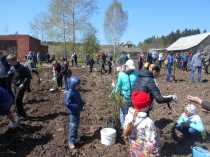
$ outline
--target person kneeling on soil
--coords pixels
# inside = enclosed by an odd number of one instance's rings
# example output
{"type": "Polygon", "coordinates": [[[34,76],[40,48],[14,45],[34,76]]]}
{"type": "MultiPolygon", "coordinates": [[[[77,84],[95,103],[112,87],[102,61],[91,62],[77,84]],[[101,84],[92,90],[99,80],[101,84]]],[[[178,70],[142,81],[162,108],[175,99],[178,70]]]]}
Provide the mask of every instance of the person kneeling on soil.
{"type": "Polygon", "coordinates": [[[130,156],[133,157],[141,157],[152,156],[156,157],[160,156],[159,153],[159,137],[154,123],[147,114],[148,111],[152,102],[152,98],[151,98],[150,94],[149,94],[145,92],[139,92],[139,96],[138,97],[132,96],[132,101],[134,108],[130,107],[127,115],[126,115],[123,134],[125,138],[129,138],[130,148],[130,156]]]}
{"type": "Polygon", "coordinates": [[[10,123],[8,127],[10,128],[14,128],[18,127],[18,120],[15,120],[15,118],[14,114],[10,111],[11,107],[14,102],[14,98],[11,93],[2,87],[0,87],[0,115],[5,116],[3,115],[7,115],[7,116],[10,121],[10,123]]]}
{"type": "MultiPolygon", "coordinates": [[[[196,107],[192,104],[188,104],[185,108],[185,112],[183,113],[182,114],[179,118],[176,125],[176,129],[180,131],[184,136],[197,137],[201,137],[201,136],[204,131],[204,126],[200,117],[197,113],[197,111],[196,107]]],[[[178,136],[180,137],[183,135],[178,136]]]]}
{"type": "Polygon", "coordinates": [[[82,110],[85,103],[84,102],[81,97],[79,90],[80,90],[80,78],[76,76],[73,76],[67,79],[67,88],[64,92],[64,102],[65,106],[69,109],[70,112],[69,117],[69,142],[69,148],[74,150],[76,142],[77,139],[78,129],[80,121],[80,113],[82,110]]]}

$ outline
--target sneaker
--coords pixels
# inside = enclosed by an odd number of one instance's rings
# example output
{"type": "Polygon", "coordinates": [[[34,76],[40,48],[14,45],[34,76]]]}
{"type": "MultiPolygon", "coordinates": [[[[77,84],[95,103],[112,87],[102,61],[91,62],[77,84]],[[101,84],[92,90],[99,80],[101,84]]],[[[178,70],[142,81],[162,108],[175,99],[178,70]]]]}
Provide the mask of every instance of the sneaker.
{"type": "Polygon", "coordinates": [[[75,145],[73,144],[69,144],[69,149],[75,149],[75,145]]]}

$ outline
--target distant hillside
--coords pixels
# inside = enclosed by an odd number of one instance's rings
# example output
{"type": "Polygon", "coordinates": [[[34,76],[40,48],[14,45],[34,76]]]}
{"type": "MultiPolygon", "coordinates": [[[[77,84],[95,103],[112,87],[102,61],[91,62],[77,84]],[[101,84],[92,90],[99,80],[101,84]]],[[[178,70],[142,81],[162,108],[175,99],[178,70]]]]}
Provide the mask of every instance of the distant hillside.
{"type": "MultiPolygon", "coordinates": [[[[178,28],[178,30],[174,32],[172,32],[169,34],[165,36],[157,37],[154,36],[144,40],[144,41],[139,43],[138,46],[140,48],[144,51],[148,51],[148,49],[153,48],[165,48],[167,47],[181,37],[185,37],[186,36],[198,34],[199,34],[203,32],[200,29],[186,29],[182,31],[181,32],[178,28]]],[[[206,30],[203,31],[204,32],[206,32],[206,30]]]]}

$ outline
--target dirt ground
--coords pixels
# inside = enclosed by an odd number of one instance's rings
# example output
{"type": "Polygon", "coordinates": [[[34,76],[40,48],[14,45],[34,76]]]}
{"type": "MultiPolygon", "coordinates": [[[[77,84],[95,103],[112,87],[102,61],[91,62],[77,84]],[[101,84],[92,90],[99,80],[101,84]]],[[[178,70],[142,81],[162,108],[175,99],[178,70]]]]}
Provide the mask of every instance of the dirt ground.
{"type": "MultiPolygon", "coordinates": [[[[63,104],[63,93],[59,91],[49,92],[49,89],[53,87],[52,75],[48,67],[42,71],[41,76],[43,80],[41,84],[37,84],[36,78],[34,78],[32,86],[33,91],[27,94],[24,100],[25,104],[25,108],[29,117],[27,120],[21,122],[21,128],[14,130],[7,130],[8,121],[5,116],[0,118],[0,157],[65,157],[69,156],[74,157],[128,157],[128,148],[118,137],[116,145],[106,147],[100,144],[100,129],[107,126],[111,126],[109,122],[112,117],[112,111],[113,109],[110,97],[111,87],[111,78],[107,75],[102,76],[97,73],[89,74],[87,69],[77,68],[72,70],[74,74],[81,76],[82,83],[82,93],[86,101],[85,109],[81,116],[81,123],[79,131],[80,143],[79,141],[78,149],[71,151],[68,148],[67,141],[68,129],[68,113],[63,104]]],[[[191,157],[191,147],[192,143],[188,141],[179,143],[172,139],[171,133],[171,129],[175,121],[182,112],[184,106],[187,102],[185,98],[187,94],[195,95],[205,99],[210,100],[210,85],[210,76],[205,76],[206,80],[202,83],[198,83],[194,84],[188,81],[188,73],[177,72],[177,81],[172,83],[166,83],[164,73],[158,81],[163,94],[171,94],[176,93],[178,96],[178,103],[173,106],[173,111],[169,110],[166,105],[162,105],[154,104],[154,108],[151,114],[152,119],[154,120],[156,125],[160,130],[161,143],[162,149],[161,156],[164,157],[191,157]]],[[[202,117],[207,130],[210,131],[210,113],[203,112],[199,106],[199,113],[202,117]]],[[[202,144],[210,149],[210,141],[208,137],[207,140],[202,144]]]]}

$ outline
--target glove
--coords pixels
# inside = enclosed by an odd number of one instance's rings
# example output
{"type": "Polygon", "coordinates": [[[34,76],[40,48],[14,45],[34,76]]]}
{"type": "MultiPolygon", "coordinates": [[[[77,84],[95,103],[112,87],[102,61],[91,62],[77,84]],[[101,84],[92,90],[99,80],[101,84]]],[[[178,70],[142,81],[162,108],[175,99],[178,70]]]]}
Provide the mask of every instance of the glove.
{"type": "Polygon", "coordinates": [[[177,95],[173,94],[175,95],[171,95],[172,99],[173,99],[173,101],[177,102],[177,98],[178,100],[177,95]]]}
{"type": "Polygon", "coordinates": [[[176,102],[178,98],[177,97],[175,94],[174,95],[162,96],[165,98],[172,98],[172,100],[176,102]]]}

